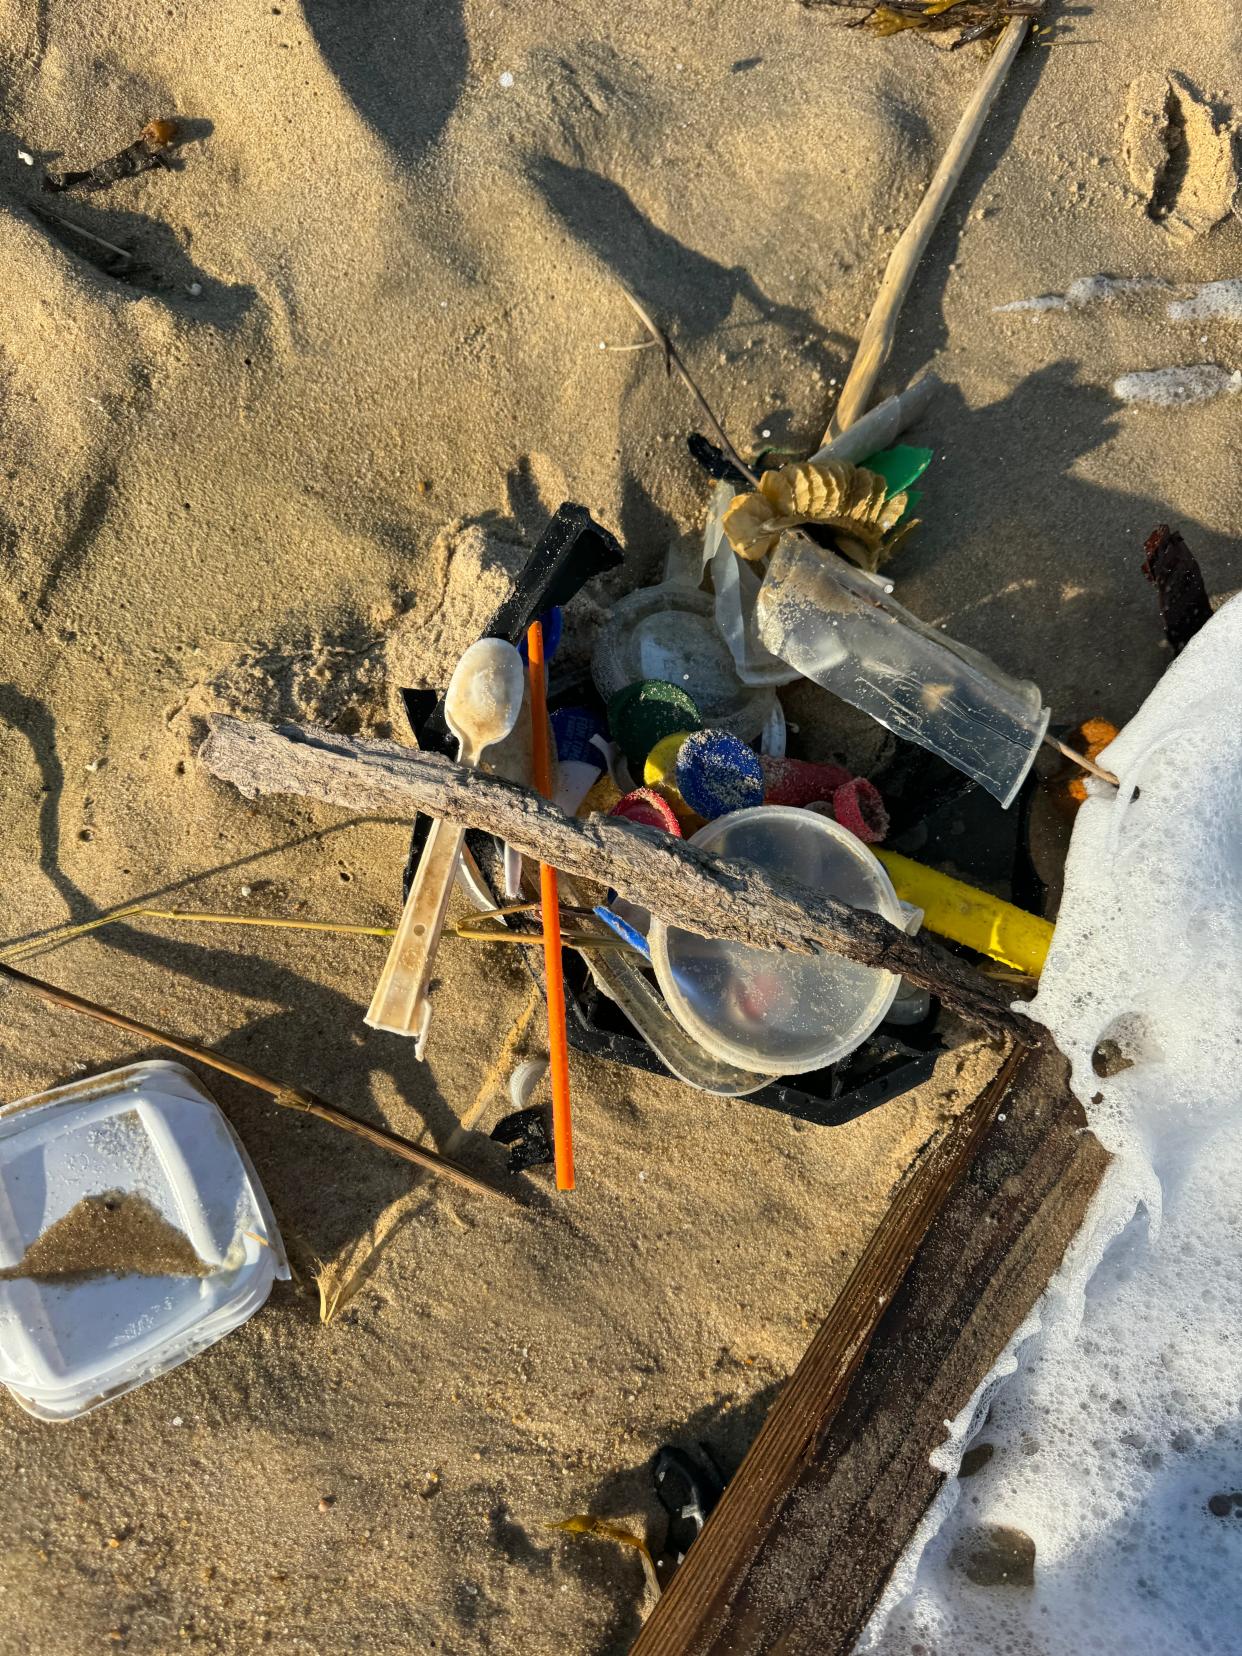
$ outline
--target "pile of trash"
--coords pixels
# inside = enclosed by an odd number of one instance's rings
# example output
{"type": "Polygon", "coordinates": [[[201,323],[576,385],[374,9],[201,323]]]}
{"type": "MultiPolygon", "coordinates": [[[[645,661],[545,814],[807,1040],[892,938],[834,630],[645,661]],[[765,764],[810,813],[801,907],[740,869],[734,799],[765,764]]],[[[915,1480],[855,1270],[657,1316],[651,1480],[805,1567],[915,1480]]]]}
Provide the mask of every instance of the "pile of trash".
{"type": "MultiPolygon", "coordinates": [[[[443,691],[402,692],[417,745],[539,792],[569,818],[619,820],[644,835],[744,862],[881,918],[904,936],[926,928],[1028,980],[1038,977],[1052,935],[1049,922],[891,848],[933,806],[938,790],[911,782],[911,754],[922,748],[928,764],[1011,805],[1029,778],[1050,718],[1038,691],[920,622],[894,599],[888,560],[913,526],[932,452],[892,440],[923,410],[936,382],[928,379],[875,410],[806,461],[760,455],[755,468],[695,437],[689,447],[712,479],[705,534],[693,553],[676,544],[661,582],[616,599],[584,654],[574,643],[575,597],[590,580],[622,563],[622,547],[582,506],[563,504],[443,691]],[[879,777],[855,775],[832,753],[792,755],[779,690],[809,679],[892,730],[903,764],[879,777]]],[[[409,1036],[421,1058],[432,1022],[435,961],[455,884],[483,915],[453,929],[480,942],[543,944],[542,976],[529,947],[521,952],[547,999],[553,1119],[525,1101],[494,1128],[516,1176],[552,1161],[559,1190],[575,1186],[568,1053],[571,1046],[829,1124],[846,1120],[926,1080],[943,1048],[941,1007],[926,986],[839,953],[773,951],[672,924],[608,887],[540,865],[480,832],[443,818],[416,824],[405,878],[406,901],[365,1019],[373,1029],[409,1036]],[[540,908],[537,933],[521,916],[540,908]]],[[[0,1118],[0,1195],[21,1218],[0,1233],[0,1377],[33,1412],[65,1419],[179,1362],[256,1310],[284,1266],[279,1236],[241,1147],[225,1142],[206,1096],[144,1068],[14,1107],[0,1118]],[[140,1196],[156,1221],[193,1243],[194,1270],[121,1269],[112,1255],[71,1259],[51,1276],[39,1266],[39,1243],[76,1213],[74,1236],[109,1192],[128,1211],[140,1196]],[[161,1185],[141,1174],[148,1143],[192,1133],[177,1182],[161,1185]],[[95,1337],[103,1341],[61,1372],[52,1358],[95,1337]],[[234,1194],[224,1208],[210,1192],[226,1174],[234,1194]],[[116,1136],[117,1098],[134,1143],[116,1136]],[[199,1121],[215,1121],[212,1160],[199,1121]]],[[[242,1078],[479,1193],[495,1189],[459,1166],[249,1071],[242,1078]]],[[[210,1063],[210,1054],[57,992],[61,1003],[133,1028],[210,1063]]],[[[9,979],[48,990],[4,965],[9,979]]]]}

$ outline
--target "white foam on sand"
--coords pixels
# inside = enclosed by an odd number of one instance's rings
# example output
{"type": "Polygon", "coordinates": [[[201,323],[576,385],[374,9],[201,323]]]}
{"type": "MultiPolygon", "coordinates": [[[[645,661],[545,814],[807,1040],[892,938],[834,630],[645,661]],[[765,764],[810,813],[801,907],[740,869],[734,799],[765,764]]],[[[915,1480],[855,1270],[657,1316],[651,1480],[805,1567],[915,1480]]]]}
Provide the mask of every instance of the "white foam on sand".
{"type": "Polygon", "coordinates": [[[1198,320],[1221,319],[1233,322],[1242,322],[1242,279],[1227,279],[1201,285],[1187,298],[1171,302],[1168,306],[1168,315],[1174,320],[1198,320]]]}
{"type": "Polygon", "coordinates": [[[1072,1062],[1073,1085],[1098,1136],[1115,1158],[1057,1280],[935,1458],[950,1470],[969,1440],[994,1446],[990,1460],[968,1480],[951,1479],[911,1544],[858,1649],[892,1656],[1124,1656],[1238,1656],[1242,1634],[1242,599],[1223,607],[1169,670],[1138,714],[1101,758],[1122,780],[1117,793],[1096,783],[1075,825],[1062,908],[1034,1010],[1072,1062]],[[1034,1584],[982,1585],[972,1556],[995,1527],[1021,1532],[1034,1543],[1034,1584]]]}
{"type": "Polygon", "coordinates": [[[1131,372],[1118,377],[1113,384],[1114,394],[1126,404],[1177,407],[1204,401],[1222,394],[1232,394],[1242,390],[1242,371],[1229,371],[1213,363],[1197,364],[1131,372]]]}
{"type": "Polygon", "coordinates": [[[1076,278],[1063,294],[1046,294],[1014,301],[993,307],[994,312],[1044,312],[1052,310],[1080,309],[1095,303],[1107,302],[1153,289],[1168,289],[1168,284],[1160,279],[1149,277],[1120,278],[1098,274],[1076,278]]]}

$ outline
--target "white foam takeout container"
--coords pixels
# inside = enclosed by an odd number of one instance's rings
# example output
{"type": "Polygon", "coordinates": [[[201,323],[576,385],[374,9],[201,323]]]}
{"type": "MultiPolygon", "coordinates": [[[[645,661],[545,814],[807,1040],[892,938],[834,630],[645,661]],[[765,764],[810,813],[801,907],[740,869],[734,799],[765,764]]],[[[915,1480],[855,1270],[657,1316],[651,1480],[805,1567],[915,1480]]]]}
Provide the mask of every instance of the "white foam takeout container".
{"type": "Polygon", "coordinates": [[[143,1196],[173,1227],[183,1232],[210,1269],[203,1277],[101,1275],[56,1282],[23,1278],[0,1280],[0,1380],[24,1409],[43,1420],[70,1420],[162,1374],[222,1338],[261,1308],[275,1279],[290,1276],[275,1220],[246,1152],[211,1096],[188,1069],[174,1062],[149,1060],[49,1091],[0,1109],[0,1269],[17,1266],[30,1245],[85,1197],[116,1191],[143,1196]]]}

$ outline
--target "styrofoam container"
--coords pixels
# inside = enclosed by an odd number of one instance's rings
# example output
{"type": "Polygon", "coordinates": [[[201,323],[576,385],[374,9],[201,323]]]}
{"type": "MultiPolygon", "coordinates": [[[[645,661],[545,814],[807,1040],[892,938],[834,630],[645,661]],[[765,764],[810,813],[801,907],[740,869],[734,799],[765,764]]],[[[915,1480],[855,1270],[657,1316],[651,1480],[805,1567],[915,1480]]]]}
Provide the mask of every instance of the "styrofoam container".
{"type": "Polygon", "coordinates": [[[179,1063],[149,1060],[47,1092],[0,1109],[0,1269],[17,1266],[32,1243],[86,1197],[114,1192],[143,1197],[173,1227],[184,1234],[209,1270],[202,1276],[95,1275],[55,1281],[20,1278],[0,1280],[0,1380],[27,1411],[44,1420],[70,1420],[158,1376],[209,1346],[249,1318],[265,1302],[274,1279],[289,1277],[282,1241],[253,1167],[224,1115],[194,1075],[179,1063]]]}
{"type": "MultiPolygon", "coordinates": [[[[867,967],[830,953],[804,956],[702,937],[652,918],[649,935],[652,965],[670,1011],[686,1032],[714,1055],[744,1069],[772,1074],[797,1074],[825,1067],[851,1052],[875,1030],[891,1007],[901,980],[895,974],[867,967]]],[[[863,843],[837,823],[811,810],[779,806],[759,806],[723,815],[693,835],[689,843],[717,855],[738,858],[860,908],[870,909],[904,930],[910,922],[884,868],[863,843]]]]}

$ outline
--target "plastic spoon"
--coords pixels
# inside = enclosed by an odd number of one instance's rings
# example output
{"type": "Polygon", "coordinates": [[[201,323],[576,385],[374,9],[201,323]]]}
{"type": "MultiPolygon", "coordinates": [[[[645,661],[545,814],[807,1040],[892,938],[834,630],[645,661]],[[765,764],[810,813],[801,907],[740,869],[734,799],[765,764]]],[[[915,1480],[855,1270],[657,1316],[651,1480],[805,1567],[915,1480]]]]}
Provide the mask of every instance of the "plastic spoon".
{"type": "MultiPolygon", "coordinates": [[[[427,990],[465,831],[462,825],[437,818],[429,834],[386,961],[365,1020],[370,1027],[416,1037],[416,1056],[421,1059],[431,1016],[427,990]]],[[[487,638],[474,643],[460,658],[445,695],[445,721],[459,745],[459,763],[476,767],[486,749],[507,737],[517,720],[525,689],[525,674],[519,651],[503,640],[487,638]]]]}

